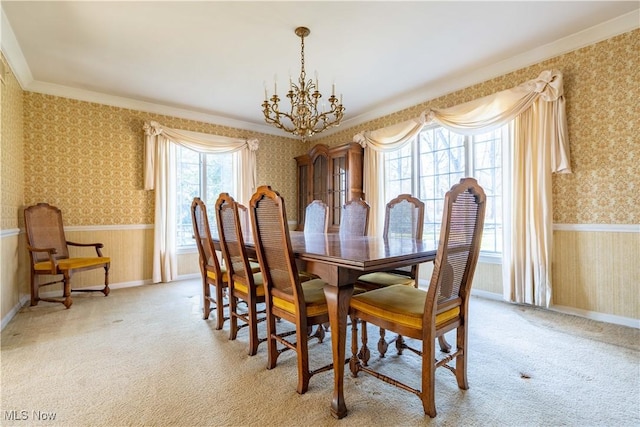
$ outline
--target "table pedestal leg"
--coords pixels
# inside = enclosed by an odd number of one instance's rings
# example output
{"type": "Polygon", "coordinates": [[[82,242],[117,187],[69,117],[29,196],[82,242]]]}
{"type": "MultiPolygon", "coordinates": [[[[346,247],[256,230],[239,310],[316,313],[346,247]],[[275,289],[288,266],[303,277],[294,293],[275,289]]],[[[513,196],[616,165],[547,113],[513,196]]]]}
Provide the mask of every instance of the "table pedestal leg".
{"type": "Polygon", "coordinates": [[[341,287],[327,285],[324,289],[326,299],[328,307],[332,345],[334,377],[334,391],[331,406],[331,413],[335,418],[340,419],[347,415],[347,410],[344,398],[343,388],[344,378],[344,369],[346,357],[345,352],[347,318],[349,306],[349,302],[353,292],[353,285],[339,286],[341,287]]]}

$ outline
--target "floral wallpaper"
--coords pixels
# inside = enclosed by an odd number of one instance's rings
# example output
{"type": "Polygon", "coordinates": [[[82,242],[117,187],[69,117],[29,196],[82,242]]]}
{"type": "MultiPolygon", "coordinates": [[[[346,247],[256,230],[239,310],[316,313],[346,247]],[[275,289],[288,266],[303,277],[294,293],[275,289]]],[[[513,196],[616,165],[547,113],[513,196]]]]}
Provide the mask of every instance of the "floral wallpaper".
{"type": "MultiPolygon", "coordinates": [[[[166,126],[234,137],[257,138],[261,144],[257,154],[258,184],[270,184],[287,199],[296,200],[296,173],[294,157],[306,151],[312,144],[323,143],[332,146],[349,142],[356,132],[384,127],[417,116],[428,107],[448,107],[515,86],[538,75],[541,71],[552,68],[559,69],[564,75],[573,174],[554,175],[554,223],[585,224],[640,224],[640,192],[638,187],[640,146],[638,123],[640,115],[640,29],[613,38],[545,61],[339,132],[306,144],[297,140],[193,121],[30,92],[22,92],[13,77],[2,87],[3,107],[7,96],[17,108],[3,109],[2,192],[2,228],[16,228],[21,220],[16,217],[16,207],[44,201],[63,208],[66,225],[153,224],[153,193],[142,190],[143,140],[142,124],[147,120],[155,120],[166,126]],[[24,147],[4,141],[19,140],[24,132],[24,147]],[[19,160],[22,155],[24,160],[24,173],[19,160]],[[20,126],[22,113],[25,126],[20,126]],[[25,101],[20,109],[20,97],[25,101]]],[[[294,219],[295,211],[290,208],[289,219],[294,219]]]]}
{"type": "Polygon", "coordinates": [[[553,221],[557,223],[576,224],[640,224],[640,71],[640,30],[635,30],[612,38],[438,98],[337,133],[316,141],[332,146],[348,141],[359,131],[378,129],[416,117],[427,108],[446,108],[510,88],[536,77],[545,69],[559,69],[563,74],[567,110],[572,169],[573,173],[553,175],[554,206],[553,221]]]}
{"type": "Polygon", "coordinates": [[[152,224],[154,220],[153,192],[143,190],[143,152],[144,136],[142,128],[145,121],[154,120],[169,127],[233,137],[258,138],[261,144],[257,154],[258,184],[270,184],[285,197],[295,200],[296,189],[295,182],[296,176],[294,156],[305,151],[298,141],[188,120],[30,92],[25,92],[25,148],[25,206],[44,201],[63,209],[65,225],[75,226],[82,225],[152,224]],[[283,163],[283,159],[288,159],[289,167],[271,167],[283,163]]]}
{"type": "Polygon", "coordinates": [[[17,80],[6,63],[5,59],[2,55],[0,58],[3,62],[7,71],[4,77],[4,81],[1,85],[1,120],[2,124],[0,134],[1,147],[0,152],[0,177],[1,197],[0,230],[17,229],[22,220],[16,215],[23,202],[24,175],[22,166],[23,146],[21,142],[23,138],[23,92],[17,80]]]}

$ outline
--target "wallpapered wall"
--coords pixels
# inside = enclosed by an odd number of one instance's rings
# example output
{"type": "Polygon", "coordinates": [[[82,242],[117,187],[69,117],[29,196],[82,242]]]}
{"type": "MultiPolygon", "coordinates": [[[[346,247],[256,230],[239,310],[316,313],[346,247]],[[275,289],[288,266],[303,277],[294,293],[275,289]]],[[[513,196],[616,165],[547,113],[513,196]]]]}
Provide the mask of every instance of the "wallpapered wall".
{"type": "MultiPolygon", "coordinates": [[[[155,120],[166,126],[233,137],[258,138],[262,147],[257,151],[258,184],[271,184],[287,199],[296,200],[296,171],[294,157],[306,151],[310,146],[299,141],[188,120],[23,91],[14,76],[9,71],[2,86],[2,127],[0,176],[2,189],[1,231],[22,228],[22,207],[44,200],[63,208],[66,226],[153,224],[153,193],[142,190],[143,121],[155,120]]],[[[555,68],[564,73],[573,174],[554,176],[554,222],[570,224],[640,224],[640,204],[638,182],[640,174],[640,141],[639,137],[640,97],[640,29],[613,38],[473,86],[314,141],[332,146],[349,142],[358,131],[376,129],[415,117],[429,107],[448,107],[515,86],[538,75],[543,70],[555,68]]],[[[630,269],[638,255],[637,233],[605,233],[553,232],[564,255],[554,259],[554,304],[584,310],[638,319],[638,269],[630,269]],[[602,291],[616,289],[615,298],[602,291]]],[[[113,283],[138,283],[149,278],[149,229],[130,231],[123,228],[116,231],[84,232],[87,238],[111,239],[114,261],[113,283]],[[142,259],[137,267],[129,262],[133,252],[142,259]]],[[[24,237],[10,230],[2,239],[1,290],[1,312],[3,320],[16,307],[20,297],[28,293],[24,237]]],[[[489,280],[478,280],[477,286],[494,293],[500,293],[499,274],[489,280]]]]}
{"type": "Polygon", "coordinates": [[[427,108],[446,108],[510,88],[536,77],[545,69],[558,69],[563,73],[573,174],[558,174],[553,177],[554,210],[553,222],[568,224],[636,224],[640,223],[640,135],[640,30],[635,30],[593,45],[571,52],[514,72],[377,119],[323,138],[318,141],[331,146],[351,139],[354,134],[366,130],[374,130],[416,117],[427,108]]]}
{"type": "MultiPolygon", "coordinates": [[[[287,199],[295,200],[295,163],[291,160],[291,167],[272,167],[305,151],[308,146],[295,140],[176,118],[29,92],[24,92],[24,176],[19,165],[20,147],[2,151],[3,188],[12,188],[24,182],[24,205],[45,201],[63,208],[67,225],[153,224],[153,194],[142,189],[143,140],[142,125],[145,120],[155,120],[167,126],[234,137],[257,137],[262,143],[257,155],[258,184],[272,184],[287,199]]],[[[577,223],[630,224],[640,222],[640,192],[633,190],[634,180],[628,178],[640,176],[638,118],[640,114],[640,57],[640,29],[619,36],[438,98],[315,141],[333,146],[348,142],[359,131],[387,126],[417,116],[428,107],[448,107],[512,87],[535,77],[545,69],[556,68],[564,73],[573,174],[554,175],[554,223],[577,223]]],[[[16,208],[22,201],[19,191],[3,191],[2,229],[17,227],[16,208]]],[[[20,127],[10,126],[19,112],[6,112],[10,130],[21,133],[20,127]]],[[[21,97],[19,90],[9,90],[7,96],[21,97]]]]}
{"type": "Polygon", "coordinates": [[[295,200],[296,189],[295,182],[296,176],[294,156],[303,153],[306,146],[295,140],[176,118],[156,115],[137,111],[30,92],[25,92],[25,205],[45,201],[62,208],[66,225],[153,224],[153,192],[143,190],[143,151],[144,137],[142,128],[144,121],[155,120],[168,127],[242,138],[258,138],[261,144],[257,156],[258,184],[271,184],[287,199],[295,200]],[[282,163],[284,159],[290,159],[291,167],[271,167],[282,163]]]}
{"type": "MultiPolygon", "coordinates": [[[[0,163],[1,203],[0,229],[4,230],[18,228],[18,220],[16,212],[22,206],[24,193],[23,148],[22,142],[23,138],[23,92],[18,82],[13,74],[10,72],[5,75],[1,90],[2,102],[0,163]]],[[[5,69],[10,70],[2,56],[2,60],[5,64],[5,69]]]]}

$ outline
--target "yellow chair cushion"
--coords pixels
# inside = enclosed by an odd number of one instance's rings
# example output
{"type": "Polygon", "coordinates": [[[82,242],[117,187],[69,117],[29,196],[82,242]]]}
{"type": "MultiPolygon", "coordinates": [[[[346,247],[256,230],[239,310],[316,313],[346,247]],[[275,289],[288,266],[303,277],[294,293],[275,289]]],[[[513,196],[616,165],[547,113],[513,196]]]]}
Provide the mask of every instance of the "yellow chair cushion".
{"type": "MultiPolygon", "coordinates": [[[[227,271],[226,266],[220,266],[220,268],[222,276],[222,282],[227,284],[228,280],[228,275],[227,271]]],[[[207,271],[207,276],[211,279],[216,280],[216,273],[212,271],[207,271]]]]}
{"type": "MultiPolygon", "coordinates": [[[[359,311],[382,319],[419,330],[422,329],[423,316],[425,303],[427,292],[423,290],[403,285],[395,285],[352,296],[350,306],[359,311]]],[[[446,322],[459,316],[460,312],[459,305],[436,316],[436,328],[446,322]]]]}
{"type": "MultiPolygon", "coordinates": [[[[98,266],[106,263],[110,263],[110,257],[90,257],[86,258],[76,258],[62,259],[58,260],[58,268],[60,271],[77,269],[94,266],[98,266]]],[[[51,271],[52,266],[50,261],[45,261],[34,264],[34,270],[39,271],[51,271]]]]}
{"type": "Polygon", "coordinates": [[[381,286],[404,285],[414,286],[415,282],[413,278],[399,274],[390,273],[386,272],[375,272],[373,273],[369,273],[358,277],[358,281],[365,282],[381,286]]]}
{"type": "MultiPolygon", "coordinates": [[[[228,278],[227,269],[225,265],[221,265],[220,268],[222,275],[222,280],[224,283],[228,282],[228,278]]],[[[260,268],[258,263],[253,262],[249,262],[250,266],[253,273],[257,273],[260,272],[260,268]]],[[[216,277],[216,273],[211,271],[207,271],[207,276],[215,281],[216,277]]]]}
{"type": "MultiPolygon", "coordinates": [[[[300,284],[303,290],[307,313],[308,316],[315,316],[325,314],[328,312],[326,301],[323,288],[327,283],[319,279],[313,279],[300,284]]],[[[296,311],[294,302],[277,297],[273,297],[273,302],[274,306],[295,315],[296,311]]]]}
{"type": "MultiPolygon", "coordinates": [[[[254,283],[256,288],[256,295],[259,297],[264,296],[265,294],[263,283],[263,277],[261,272],[253,274],[254,283]]],[[[248,287],[243,282],[234,281],[234,288],[239,291],[243,293],[248,294],[248,287]]]]}

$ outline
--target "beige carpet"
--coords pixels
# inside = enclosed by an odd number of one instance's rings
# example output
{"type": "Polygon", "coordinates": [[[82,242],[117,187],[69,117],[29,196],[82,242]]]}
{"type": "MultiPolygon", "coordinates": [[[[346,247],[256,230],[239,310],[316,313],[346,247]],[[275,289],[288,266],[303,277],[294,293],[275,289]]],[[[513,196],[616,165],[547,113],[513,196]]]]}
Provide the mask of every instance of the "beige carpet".
{"type": "MultiPolygon", "coordinates": [[[[363,374],[355,379],[345,374],[345,395],[349,413],[343,420],[332,419],[329,410],[333,384],[332,371],[314,376],[306,395],[296,395],[295,352],[284,353],[275,370],[265,370],[266,351],[263,343],[255,357],[246,356],[247,341],[244,329],[234,343],[227,340],[228,324],[223,331],[214,331],[212,322],[200,319],[199,280],[113,290],[109,297],[77,293],[70,311],[59,304],[41,303],[36,307],[24,307],[1,333],[1,426],[325,426],[416,426],[640,426],[640,331],[561,314],[477,298],[472,298],[469,339],[469,391],[460,391],[452,374],[440,368],[436,382],[437,418],[425,417],[418,397],[363,374]]],[[[405,372],[404,380],[419,385],[418,357],[408,353],[400,357],[390,354],[384,367],[391,373],[405,372]]],[[[311,344],[311,364],[319,367],[331,358],[329,337],[321,344],[311,344]]],[[[375,350],[371,364],[380,364],[375,350]]],[[[371,329],[371,337],[377,336],[377,330],[371,329]]]]}

